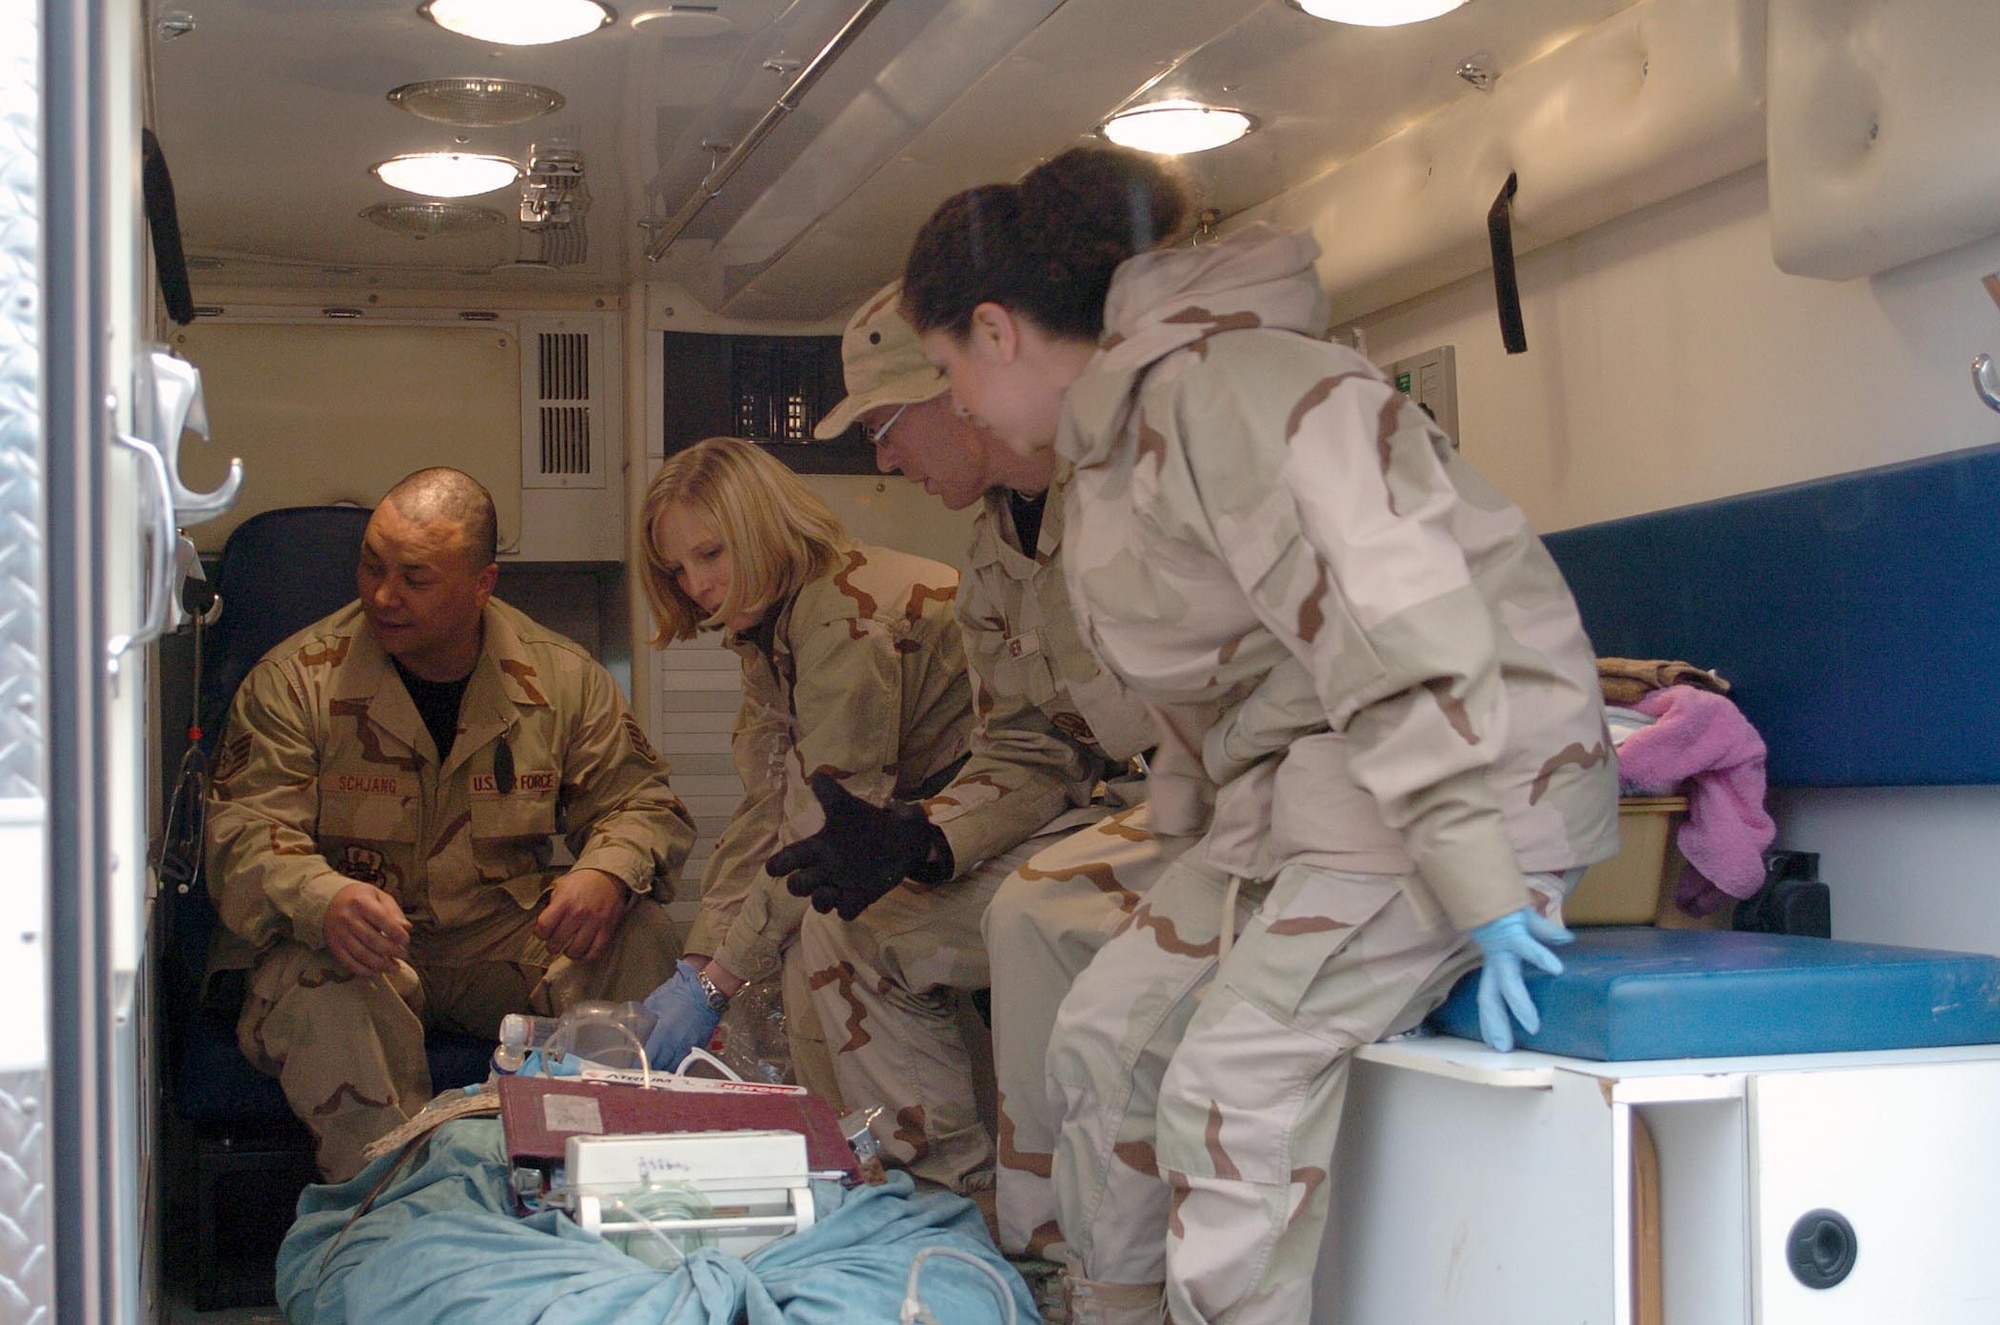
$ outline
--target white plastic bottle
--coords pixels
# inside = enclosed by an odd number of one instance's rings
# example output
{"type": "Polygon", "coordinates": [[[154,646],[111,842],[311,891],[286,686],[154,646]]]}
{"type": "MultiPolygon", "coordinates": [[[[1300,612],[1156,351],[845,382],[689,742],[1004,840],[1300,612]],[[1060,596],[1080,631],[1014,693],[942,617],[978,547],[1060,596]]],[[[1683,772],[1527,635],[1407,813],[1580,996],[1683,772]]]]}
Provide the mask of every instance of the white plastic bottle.
{"type": "Polygon", "coordinates": [[[498,1043],[491,1062],[495,1072],[508,1076],[519,1071],[529,1051],[540,1048],[554,1035],[560,1025],[559,1019],[525,1014],[507,1014],[501,1021],[498,1043]]]}

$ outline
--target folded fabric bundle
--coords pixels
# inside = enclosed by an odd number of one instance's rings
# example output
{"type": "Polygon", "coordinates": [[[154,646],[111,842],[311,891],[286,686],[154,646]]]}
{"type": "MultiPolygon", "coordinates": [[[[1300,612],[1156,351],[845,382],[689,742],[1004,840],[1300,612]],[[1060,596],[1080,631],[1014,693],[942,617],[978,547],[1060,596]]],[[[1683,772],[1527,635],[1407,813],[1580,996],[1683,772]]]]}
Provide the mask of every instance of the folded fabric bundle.
{"type": "Polygon", "coordinates": [[[1734,703],[1718,693],[1688,685],[1672,685],[1643,695],[1631,707],[1658,720],[1627,735],[1617,749],[1621,791],[1634,795],[1670,794],[1685,785],[1690,808],[1675,840],[1687,864],[1677,884],[1676,903],[1692,915],[1707,915],[1729,900],[1752,897],[1764,882],[1763,852],[1775,838],[1775,825],[1763,805],[1766,791],[1766,748],[1762,739],[1734,703]]]}
{"type": "Polygon", "coordinates": [[[1713,672],[1683,661],[1667,660],[1640,660],[1601,656],[1597,661],[1601,689],[1605,703],[1629,706],[1648,693],[1673,685],[1690,685],[1725,695],[1730,688],[1729,683],[1713,672]]]}

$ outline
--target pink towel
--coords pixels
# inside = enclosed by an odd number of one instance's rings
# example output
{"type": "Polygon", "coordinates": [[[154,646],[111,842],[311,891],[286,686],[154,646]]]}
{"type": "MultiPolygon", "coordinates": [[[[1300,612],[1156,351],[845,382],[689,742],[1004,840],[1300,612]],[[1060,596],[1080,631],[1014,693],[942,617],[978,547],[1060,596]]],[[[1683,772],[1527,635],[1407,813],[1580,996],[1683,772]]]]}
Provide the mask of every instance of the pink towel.
{"type": "Polygon", "coordinates": [[[1628,794],[1665,794],[1687,782],[1688,814],[1676,838],[1688,867],[1677,884],[1677,904],[1696,915],[1710,913],[1730,898],[1747,898],[1759,891],[1765,876],[1762,854],[1775,838],[1775,825],[1764,808],[1766,785],[1766,748],[1760,736],[1729,698],[1687,685],[1675,685],[1649,692],[1632,707],[1659,720],[1630,734],[1617,749],[1621,789],[1628,794]]]}

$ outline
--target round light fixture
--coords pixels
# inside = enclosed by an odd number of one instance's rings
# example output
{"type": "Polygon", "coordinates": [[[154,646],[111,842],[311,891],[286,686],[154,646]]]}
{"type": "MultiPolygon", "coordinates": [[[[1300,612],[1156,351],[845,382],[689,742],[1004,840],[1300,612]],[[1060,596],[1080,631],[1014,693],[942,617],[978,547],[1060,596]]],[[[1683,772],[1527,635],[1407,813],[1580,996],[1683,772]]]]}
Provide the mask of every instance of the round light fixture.
{"type": "Polygon", "coordinates": [[[384,228],[420,238],[464,235],[488,231],[505,225],[507,218],[498,211],[461,202],[433,201],[429,202],[388,202],[372,205],[359,213],[360,217],[384,228]]]}
{"type": "Polygon", "coordinates": [[[427,0],[418,11],[441,28],[479,40],[514,46],[550,44],[587,35],[617,21],[614,10],[596,0],[427,0]]]}
{"type": "Polygon", "coordinates": [[[732,20],[721,12],[716,4],[669,4],[663,7],[651,8],[633,14],[628,22],[636,30],[675,39],[690,39],[717,35],[730,31],[734,26],[732,20]]]}
{"type": "Polygon", "coordinates": [[[434,152],[402,155],[376,164],[370,168],[383,182],[397,189],[427,197],[454,198],[488,193],[510,185],[522,176],[521,166],[510,160],[494,156],[449,152],[434,152]]]}
{"type": "Polygon", "coordinates": [[[498,127],[520,123],[560,109],[566,104],[563,95],[554,89],[520,81],[504,79],[463,77],[426,80],[399,85],[385,95],[391,103],[421,118],[462,127],[498,127]]]}
{"type": "Polygon", "coordinates": [[[1253,118],[1239,110],[1208,106],[1182,98],[1142,105],[1117,113],[1101,127],[1104,135],[1117,145],[1158,154],[1177,155],[1209,150],[1237,140],[1255,127],[1253,118]]]}
{"type": "Polygon", "coordinates": [[[1399,26],[1428,20],[1463,6],[1469,0],[1287,0],[1310,16],[1344,24],[1377,27],[1399,26]]]}

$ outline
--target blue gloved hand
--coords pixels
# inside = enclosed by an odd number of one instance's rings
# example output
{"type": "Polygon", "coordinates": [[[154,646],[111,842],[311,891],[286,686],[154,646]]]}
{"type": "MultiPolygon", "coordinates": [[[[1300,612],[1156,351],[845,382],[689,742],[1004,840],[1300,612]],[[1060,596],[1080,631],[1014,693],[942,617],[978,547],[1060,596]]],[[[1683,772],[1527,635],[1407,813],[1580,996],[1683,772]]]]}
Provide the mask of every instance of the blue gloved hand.
{"type": "Polygon", "coordinates": [[[1514,1034],[1508,1012],[1531,1034],[1539,1030],[1540,1018],[1523,981],[1522,965],[1525,961],[1551,975],[1562,973],[1562,962],[1544,945],[1569,943],[1575,937],[1558,922],[1547,919],[1528,906],[1471,930],[1471,936],[1485,957],[1477,996],[1482,1038],[1494,1049],[1505,1053],[1514,1047],[1514,1034]]]}
{"type": "Polygon", "coordinates": [[[646,1041],[647,1062],[656,1071],[673,1071],[692,1047],[708,1047],[720,1019],[720,1011],[711,1007],[706,993],[697,978],[694,965],[684,960],[677,963],[675,974],[643,1000],[643,1006],[656,1015],[657,1020],[646,1041]]]}

